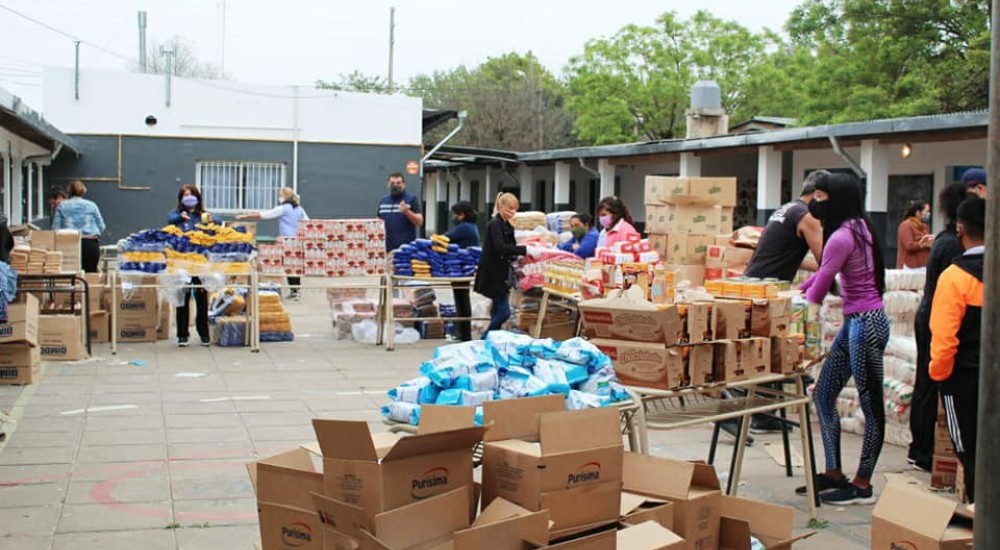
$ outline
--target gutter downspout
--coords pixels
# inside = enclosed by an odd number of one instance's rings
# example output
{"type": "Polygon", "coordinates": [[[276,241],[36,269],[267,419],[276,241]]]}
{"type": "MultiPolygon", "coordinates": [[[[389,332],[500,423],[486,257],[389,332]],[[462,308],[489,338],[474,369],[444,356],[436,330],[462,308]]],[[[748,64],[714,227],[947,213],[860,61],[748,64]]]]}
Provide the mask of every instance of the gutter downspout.
{"type": "Polygon", "coordinates": [[[827,136],[833,149],[836,153],[854,172],[861,180],[867,180],[867,175],[860,165],[844,150],[839,141],[835,136],[827,136]]]}
{"type": "Polygon", "coordinates": [[[578,157],[578,160],[580,167],[589,173],[594,176],[600,181],[601,176],[599,171],[591,168],[585,164],[583,157],[578,157]]]}
{"type": "Polygon", "coordinates": [[[464,127],[467,115],[467,111],[459,111],[458,116],[459,122],[458,126],[447,135],[436,145],[420,159],[420,178],[422,179],[424,175],[424,163],[435,153],[458,134],[464,127]]]}
{"type": "Polygon", "coordinates": [[[297,85],[292,87],[294,91],[293,102],[293,134],[292,167],[292,188],[297,195],[298,191],[299,153],[299,88],[297,85]]]}

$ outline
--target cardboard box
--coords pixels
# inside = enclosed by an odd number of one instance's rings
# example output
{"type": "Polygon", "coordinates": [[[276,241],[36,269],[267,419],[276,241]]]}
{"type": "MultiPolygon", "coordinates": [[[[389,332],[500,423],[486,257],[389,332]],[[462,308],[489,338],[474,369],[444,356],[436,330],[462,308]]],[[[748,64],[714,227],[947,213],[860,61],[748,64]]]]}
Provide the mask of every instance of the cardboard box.
{"type": "Polygon", "coordinates": [[[872,549],[941,550],[968,549],[973,541],[973,530],[968,523],[962,524],[956,514],[956,504],[954,500],[947,499],[924,490],[918,486],[898,479],[892,479],[885,487],[872,513],[871,528],[872,549]]]}
{"type": "Polygon", "coordinates": [[[723,232],[732,231],[732,210],[715,205],[693,204],[646,205],[645,231],[652,233],[662,234],[707,235],[713,235],[723,232]]]}
{"type": "Polygon", "coordinates": [[[8,344],[0,345],[0,385],[23,385],[37,383],[40,379],[40,347],[21,344],[8,344]]]}
{"type": "Polygon", "coordinates": [[[750,336],[750,329],[748,321],[747,302],[732,300],[716,300],[712,305],[713,331],[714,339],[724,340],[746,338],[750,336]]]}
{"type": "MultiPolygon", "coordinates": [[[[133,288],[125,291],[120,287],[115,290],[117,294],[118,326],[145,327],[151,327],[155,330],[159,316],[159,302],[156,288],[133,288]]],[[[140,284],[144,285],[157,284],[154,278],[144,278],[140,284]]]]}
{"type": "Polygon", "coordinates": [[[721,498],[720,486],[713,467],[705,464],[684,462],[658,457],[625,453],[623,468],[623,489],[633,493],[661,498],[674,503],[674,531],[686,540],[684,548],[688,550],[713,549],[719,547],[720,512],[721,498]]]}
{"type": "Polygon", "coordinates": [[[107,311],[99,310],[89,312],[89,328],[90,332],[89,336],[91,344],[106,343],[110,342],[110,317],[107,311]]]}
{"type": "Polygon", "coordinates": [[[694,178],[678,177],[646,176],[644,200],[646,204],[658,204],[672,201],[676,195],[684,195],[702,197],[709,199],[714,203],[723,206],[731,207],[736,206],[737,194],[737,178],[707,178],[698,177],[694,178]]]}
{"type": "Polygon", "coordinates": [[[311,495],[322,490],[323,475],[315,469],[309,452],[303,449],[298,449],[247,464],[247,468],[256,493],[262,550],[324,550],[320,521],[311,495]]]}
{"type": "Polygon", "coordinates": [[[314,419],[313,424],[324,463],[323,494],[364,511],[369,519],[380,513],[465,486],[473,487],[472,458],[473,447],[482,439],[484,428],[471,426],[465,428],[408,436],[384,433],[372,434],[366,422],[314,419]]]}
{"type": "Polygon", "coordinates": [[[799,336],[794,336],[772,337],[771,342],[772,357],[771,372],[774,373],[787,374],[792,373],[800,369],[804,361],[804,347],[799,336]]]}
{"type": "Polygon", "coordinates": [[[84,358],[85,350],[82,344],[82,317],[71,315],[44,315],[39,317],[39,335],[38,339],[42,359],[50,361],[72,361],[84,358]]]}
{"type": "Polygon", "coordinates": [[[693,265],[671,264],[665,264],[667,271],[674,272],[676,281],[689,281],[692,287],[699,287],[704,285],[706,273],[706,269],[704,265],[693,265]]]}
{"type": "Polygon", "coordinates": [[[767,338],[750,338],[737,341],[739,345],[738,351],[739,355],[739,362],[741,373],[739,377],[752,378],[768,374],[771,370],[771,361],[772,357],[771,348],[771,341],[767,338]]]}
{"type": "Polygon", "coordinates": [[[719,382],[724,381],[736,381],[744,378],[739,359],[739,346],[736,341],[720,341],[713,344],[713,381],[719,382]]]}
{"type": "Polygon", "coordinates": [[[706,302],[695,302],[681,306],[684,313],[682,318],[684,323],[684,329],[682,341],[686,343],[695,343],[711,341],[715,339],[711,323],[712,319],[712,303],[706,302]]]}
{"type": "Polygon", "coordinates": [[[750,330],[752,336],[759,337],[789,336],[791,329],[791,299],[783,297],[770,299],[756,299],[751,301],[750,330]]]}
{"type": "Polygon", "coordinates": [[[55,250],[55,231],[49,230],[34,230],[30,232],[29,239],[29,243],[32,248],[37,248],[49,251],[55,250]]]}
{"type": "Polygon", "coordinates": [[[173,308],[167,300],[161,300],[159,307],[159,319],[157,329],[157,340],[168,340],[171,338],[172,330],[172,321],[174,317],[175,308],[173,308]]]}
{"type": "Polygon", "coordinates": [[[484,404],[484,425],[492,425],[485,435],[483,450],[483,504],[487,505],[499,496],[532,511],[549,510],[552,523],[550,538],[557,538],[615,522],[619,520],[623,447],[617,410],[607,408],[565,412],[561,394],[541,397],[489,402],[484,404]]]}
{"type": "Polygon", "coordinates": [[[157,341],[157,330],[155,326],[143,326],[131,324],[123,325],[120,320],[117,329],[117,341],[121,343],[152,343],[157,341]]]}
{"type": "Polygon", "coordinates": [[[65,273],[78,273],[81,269],[81,234],[75,230],[59,230],[55,232],[53,251],[62,252],[61,272],[65,273]]]}
{"type": "Polygon", "coordinates": [[[618,549],[641,550],[683,550],[687,548],[685,540],[669,529],[654,521],[650,520],[636,525],[629,526],[616,532],[616,545],[618,549]]]}
{"type": "Polygon", "coordinates": [[[653,249],[657,251],[665,263],[676,264],[701,265],[705,264],[707,249],[714,241],[714,237],[699,235],[670,234],[672,235],[650,235],[649,239],[653,249]]]}
{"type": "Polygon", "coordinates": [[[737,269],[741,270],[746,267],[754,252],[752,249],[740,248],[728,246],[712,245],[706,247],[706,257],[705,262],[706,266],[730,269],[737,269]]]}
{"type": "Polygon", "coordinates": [[[658,344],[615,340],[593,339],[592,343],[609,356],[613,364],[617,377],[622,384],[662,389],[672,389],[684,386],[684,371],[680,348],[669,348],[662,344],[658,344]]]}
{"type": "Polygon", "coordinates": [[[750,535],[756,538],[769,550],[791,550],[793,543],[812,536],[815,532],[809,532],[796,536],[794,532],[794,508],[771,504],[760,501],[723,495],[721,499],[720,514],[720,529],[719,546],[720,550],[751,550],[750,535]]]}
{"type": "Polygon", "coordinates": [[[623,491],[621,498],[621,523],[628,525],[636,525],[648,521],[654,521],[668,529],[673,529],[674,521],[674,505],[667,500],[623,491]]]}
{"type": "Polygon", "coordinates": [[[965,480],[965,470],[963,465],[959,462],[956,472],[956,477],[955,486],[956,496],[961,503],[968,504],[968,497],[965,480]]]}
{"type": "Polygon", "coordinates": [[[935,424],[935,435],[934,454],[937,455],[947,457],[957,457],[954,445],[947,427],[935,424]]]}
{"type": "Polygon", "coordinates": [[[715,381],[714,372],[714,344],[708,343],[686,348],[688,352],[686,364],[686,379],[691,386],[699,386],[709,384],[715,381]]]}
{"type": "Polygon", "coordinates": [[[956,478],[959,462],[958,457],[950,456],[934,455],[932,459],[931,486],[938,489],[951,488],[955,487],[956,483],[956,478]]]}
{"type": "Polygon", "coordinates": [[[0,325],[0,344],[17,343],[25,343],[32,346],[37,346],[39,338],[39,301],[35,296],[28,294],[21,303],[12,303],[8,305],[8,319],[7,323],[0,325]]]}
{"type": "Polygon", "coordinates": [[[638,298],[630,297],[631,291],[627,291],[620,297],[613,297],[582,301],[578,304],[583,332],[588,338],[595,338],[664,343],[668,345],[675,345],[681,338],[681,320],[676,306],[654,305],[646,301],[640,289],[634,287],[638,293],[638,298]]]}

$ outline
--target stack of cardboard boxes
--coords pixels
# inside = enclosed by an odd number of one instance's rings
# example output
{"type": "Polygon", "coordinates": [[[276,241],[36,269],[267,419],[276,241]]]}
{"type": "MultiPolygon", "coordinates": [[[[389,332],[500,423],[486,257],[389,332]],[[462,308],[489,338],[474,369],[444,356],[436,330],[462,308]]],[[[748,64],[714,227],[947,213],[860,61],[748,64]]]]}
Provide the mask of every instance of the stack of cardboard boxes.
{"type": "Polygon", "coordinates": [[[612,359],[619,380],[626,385],[665,389],[747,379],[774,373],[788,374],[801,367],[803,356],[803,338],[789,333],[790,297],[750,300],[718,300],[685,304],[655,305],[645,301],[640,294],[628,292],[618,296],[584,301],[579,304],[584,333],[592,342],[612,359]]]}
{"type": "Polygon", "coordinates": [[[156,277],[148,277],[141,280],[139,284],[140,288],[132,288],[125,291],[120,285],[114,290],[117,294],[117,341],[127,343],[157,342],[157,340],[169,338],[173,308],[166,302],[159,299],[157,288],[141,288],[148,285],[157,285],[156,277]]]}
{"type": "Polygon", "coordinates": [[[25,385],[39,382],[40,376],[39,319],[39,302],[34,295],[24,295],[21,301],[8,305],[8,321],[0,326],[0,385],[25,385]]]}
{"type": "Polygon", "coordinates": [[[706,266],[708,248],[719,243],[728,244],[729,237],[733,230],[733,214],[737,196],[737,182],[735,178],[683,178],[648,176],[645,182],[645,230],[650,236],[650,242],[666,264],[668,270],[676,272],[678,280],[689,280],[693,286],[701,286],[706,278],[706,266]]]}
{"type": "Polygon", "coordinates": [[[871,530],[871,549],[942,550],[971,548],[974,541],[973,515],[965,506],[957,505],[953,499],[933,492],[916,479],[905,476],[893,476],[884,489],[872,513],[871,530]]]}
{"type": "Polygon", "coordinates": [[[793,535],[793,509],[722,495],[712,466],[624,453],[615,409],[565,412],[560,395],[486,403],[486,429],[473,426],[472,408],[426,406],[418,435],[372,434],[364,421],[313,420],[318,442],[247,465],[257,493],[262,550],[448,549],[461,550],[591,549],[686,550],[751,549],[751,534],[770,548],[788,548],[799,538],[793,535]],[[481,486],[474,481],[473,448],[483,440],[481,486]]]}
{"type": "Polygon", "coordinates": [[[946,414],[940,401],[935,428],[935,441],[931,477],[931,486],[938,489],[946,489],[955,488],[960,468],[960,464],[948,430],[946,414]]]}

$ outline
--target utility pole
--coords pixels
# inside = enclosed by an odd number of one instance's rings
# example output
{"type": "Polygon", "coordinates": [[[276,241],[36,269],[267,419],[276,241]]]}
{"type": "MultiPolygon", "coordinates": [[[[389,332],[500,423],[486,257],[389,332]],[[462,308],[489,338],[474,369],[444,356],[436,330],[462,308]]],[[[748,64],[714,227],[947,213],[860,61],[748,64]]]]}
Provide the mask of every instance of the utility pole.
{"type": "Polygon", "coordinates": [[[224,76],[225,72],[225,59],[226,37],[226,0],[221,0],[221,36],[220,71],[224,76]]]}
{"type": "Polygon", "coordinates": [[[394,49],[395,41],[394,37],[395,23],[395,7],[391,7],[390,12],[389,46],[388,77],[388,84],[389,94],[393,93],[394,83],[394,49]]]}
{"type": "Polygon", "coordinates": [[[147,72],[147,48],[146,39],[147,17],[147,11],[138,11],[138,18],[139,40],[139,62],[140,72],[145,73],[147,72]]]}
{"type": "Polygon", "coordinates": [[[1000,390],[1000,305],[1000,195],[1000,66],[1000,0],[992,0],[992,17],[991,70],[989,102],[990,120],[987,145],[987,172],[990,190],[987,199],[984,280],[985,284],[981,352],[976,468],[975,477],[975,501],[976,513],[974,550],[992,550],[1000,547],[1000,523],[996,519],[1000,513],[1000,474],[994,468],[992,462],[1000,451],[1000,402],[996,398],[1000,390]]]}
{"type": "Polygon", "coordinates": [[[74,77],[74,95],[76,100],[79,100],[79,93],[80,71],[80,49],[81,41],[74,41],[75,54],[74,77]]]}

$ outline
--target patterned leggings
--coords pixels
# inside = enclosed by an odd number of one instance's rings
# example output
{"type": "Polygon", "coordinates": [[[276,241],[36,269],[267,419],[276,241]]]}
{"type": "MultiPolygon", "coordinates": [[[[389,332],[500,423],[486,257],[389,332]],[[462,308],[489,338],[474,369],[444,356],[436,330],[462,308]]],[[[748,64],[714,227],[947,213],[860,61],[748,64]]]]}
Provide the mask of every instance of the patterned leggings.
{"type": "Polygon", "coordinates": [[[846,315],[842,326],[823,365],[814,393],[815,402],[818,410],[827,470],[841,470],[840,419],[836,406],[838,396],[853,375],[861,407],[865,417],[865,425],[862,450],[857,477],[867,479],[871,478],[883,444],[885,423],[885,412],[883,400],[883,354],[889,338],[889,323],[883,308],[861,313],[846,315]]]}

